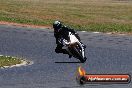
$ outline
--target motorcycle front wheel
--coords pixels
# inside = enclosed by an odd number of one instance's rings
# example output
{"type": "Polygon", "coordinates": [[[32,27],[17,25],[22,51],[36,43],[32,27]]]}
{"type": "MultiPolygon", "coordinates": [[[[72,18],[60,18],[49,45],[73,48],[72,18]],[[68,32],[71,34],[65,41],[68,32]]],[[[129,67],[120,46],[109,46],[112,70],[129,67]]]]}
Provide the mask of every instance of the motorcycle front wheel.
{"type": "Polygon", "coordinates": [[[74,47],[74,51],[76,52],[77,59],[78,58],[82,64],[83,63],[87,60],[87,58],[82,56],[82,51],[80,51],[80,47],[78,45],[74,47]]]}

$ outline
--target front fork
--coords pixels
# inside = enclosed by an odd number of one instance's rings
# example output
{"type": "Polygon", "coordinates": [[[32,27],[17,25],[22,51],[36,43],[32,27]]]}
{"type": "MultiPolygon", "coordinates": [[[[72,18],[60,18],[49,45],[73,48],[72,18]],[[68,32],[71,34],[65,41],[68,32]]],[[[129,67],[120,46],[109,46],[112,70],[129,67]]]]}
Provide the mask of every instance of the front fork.
{"type": "Polygon", "coordinates": [[[85,57],[85,51],[83,43],[79,42],[80,47],[81,45],[81,50],[83,58],[85,57]]]}

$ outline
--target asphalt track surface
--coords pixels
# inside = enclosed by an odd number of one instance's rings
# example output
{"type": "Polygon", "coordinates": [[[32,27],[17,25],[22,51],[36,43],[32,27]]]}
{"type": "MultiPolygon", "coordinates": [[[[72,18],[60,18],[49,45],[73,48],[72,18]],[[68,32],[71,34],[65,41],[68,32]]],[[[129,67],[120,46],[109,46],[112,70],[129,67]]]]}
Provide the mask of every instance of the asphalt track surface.
{"type": "Polygon", "coordinates": [[[92,74],[106,74],[104,73],[111,74],[115,73],[117,74],[128,73],[132,76],[132,37],[130,36],[112,35],[104,34],[100,33],[98,34],[87,32],[78,32],[83,42],[87,45],[86,52],[87,59],[86,63],[79,63],[78,59],[73,58],[69,59],[67,55],[60,54],[56,54],[54,51],[56,45],[55,44],[55,39],[53,35],[53,30],[45,29],[36,29],[20,27],[0,25],[0,54],[21,57],[26,58],[26,59],[34,62],[34,64],[26,66],[10,68],[0,69],[0,88],[132,88],[132,84],[87,84],[83,86],[80,86],[76,81],[76,75],[77,69],[80,65],[81,66],[85,69],[87,73],[92,74]]]}

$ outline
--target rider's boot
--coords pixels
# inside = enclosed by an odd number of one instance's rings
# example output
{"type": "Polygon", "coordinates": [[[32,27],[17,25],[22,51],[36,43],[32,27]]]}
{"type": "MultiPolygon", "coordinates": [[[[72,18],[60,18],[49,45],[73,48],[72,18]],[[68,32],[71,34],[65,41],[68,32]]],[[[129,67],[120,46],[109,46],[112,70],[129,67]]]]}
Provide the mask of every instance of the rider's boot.
{"type": "Polygon", "coordinates": [[[69,55],[69,58],[72,58],[72,55],[69,55]]]}

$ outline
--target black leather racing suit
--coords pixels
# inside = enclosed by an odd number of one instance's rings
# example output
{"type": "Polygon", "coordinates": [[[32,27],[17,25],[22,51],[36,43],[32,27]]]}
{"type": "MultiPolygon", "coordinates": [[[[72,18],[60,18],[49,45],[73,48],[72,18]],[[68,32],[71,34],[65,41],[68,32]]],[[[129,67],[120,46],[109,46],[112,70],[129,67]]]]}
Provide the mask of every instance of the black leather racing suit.
{"type": "Polygon", "coordinates": [[[68,40],[69,36],[68,38],[68,33],[70,32],[74,34],[75,34],[75,35],[78,39],[80,42],[80,37],[78,35],[75,31],[74,29],[69,28],[65,26],[63,26],[59,29],[59,33],[58,31],[54,31],[54,35],[56,39],[56,42],[57,46],[55,50],[56,53],[60,53],[67,54],[69,53],[64,49],[62,49],[63,45],[64,44],[62,44],[58,41],[60,38],[64,38],[64,39],[68,40]]]}

